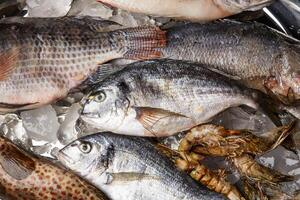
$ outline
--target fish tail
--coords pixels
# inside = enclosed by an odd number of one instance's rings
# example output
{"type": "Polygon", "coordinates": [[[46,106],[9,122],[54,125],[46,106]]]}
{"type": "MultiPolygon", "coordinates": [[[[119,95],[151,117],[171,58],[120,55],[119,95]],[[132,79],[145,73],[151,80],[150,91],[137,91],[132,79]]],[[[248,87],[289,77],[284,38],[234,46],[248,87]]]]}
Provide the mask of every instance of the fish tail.
{"type": "Polygon", "coordinates": [[[166,35],[165,31],[163,31],[156,27],[152,27],[148,26],[150,27],[144,27],[130,28],[122,30],[120,30],[125,38],[124,41],[124,45],[125,51],[123,56],[124,58],[138,60],[145,59],[160,58],[161,56],[161,51],[157,48],[160,48],[166,46],[166,35]]]}

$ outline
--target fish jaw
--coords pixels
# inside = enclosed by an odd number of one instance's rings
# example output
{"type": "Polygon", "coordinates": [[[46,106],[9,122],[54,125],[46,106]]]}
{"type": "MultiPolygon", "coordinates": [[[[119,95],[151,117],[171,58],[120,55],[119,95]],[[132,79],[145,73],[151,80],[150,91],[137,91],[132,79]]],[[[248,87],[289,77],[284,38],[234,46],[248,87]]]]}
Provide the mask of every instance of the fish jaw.
{"type": "Polygon", "coordinates": [[[98,0],[98,1],[111,6],[131,11],[132,12],[143,13],[151,15],[160,16],[171,17],[183,19],[187,19],[195,21],[208,21],[226,17],[240,12],[244,10],[257,10],[269,4],[272,0],[256,0],[251,2],[244,0],[238,2],[231,0],[184,0],[186,1],[179,0],[156,0],[152,1],[142,0],[129,0],[125,1],[121,0],[98,0]]]}

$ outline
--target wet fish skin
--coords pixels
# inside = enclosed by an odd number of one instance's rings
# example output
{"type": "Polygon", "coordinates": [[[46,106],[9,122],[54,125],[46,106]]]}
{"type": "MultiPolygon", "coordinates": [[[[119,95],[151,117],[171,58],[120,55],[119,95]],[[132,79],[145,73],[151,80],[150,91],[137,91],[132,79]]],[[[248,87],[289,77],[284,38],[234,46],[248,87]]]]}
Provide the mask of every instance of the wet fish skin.
{"type": "Polygon", "coordinates": [[[185,60],[207,64],[209,67],[240,81],[250,87],[266,92],[266,88],[274,93],[277,97],[282,96],[288,97],[289,93],[294,93],[294,99],[300,99],[300,42],[294,41],[283,36],[263,25],[256,23],[245,23],[225,20],[227,21],[218,22],[207,24],[199,24],[193,23],[168,29],[167,34],[167,47],[162,50],[164,58],[185,60]]]}
{"type": "Polygon", "coordinates": [[[232,0],[171,0],[156,0],[152,1],[144,0],[98,0],[98,1],[111,6],[116,7],[127,10],[133,12],[142,13],[150,15],[168,17],[191,20],[194,21],[209,21],[226,17],[235,14],[239,13],[246,10],[259,10],[273,2],[272,0],[238,0],[240,1],[232,0]]]}
{"type": "Polygon", "coordinates": [[[159,57],[160,51],[152,48],[165,45],[165,33],[154,27],[142,27],[123,29],[117,29],[121,26],[115,23],[97,18],[87,17],[66,17],[64,18],[8,18],[0,21],[0,92],[6,95],[1,95],[0,104],[3,112],[14,110],[19,110],[38,107],[42,105],[50,103],[61,98],[65,97],[70,90],[76,87],[85,80],[87,76],[97,69],[99,65],[107,61],[117,58],[144,59],[154,57],[159,57]]]}
{"type": "Polygon", "coordinates": [[[158,137],[171,135],[191,128],[197,125],[208,122],[217,114],[230,107],[242,105],[246,105],[255,109],[265,108],[265,104],[273,102],[269,98],[258,91],[246,88],[235,81],[210,70],[204,65],[174,60],[153,60],[153,61],[133,63],[107,78],[97,84],[90,95],[83,100],[83,108],[81,114],[80,124],[96,128],[100,131],[109,131],[121,134],[158,137]],[[259,106],[261,102],[264,106],[259,106]]]}
{"type": "Polygon", "coordinates": [[[196,199],[209,199],[216,200],[225,198],[220,195],[209,190],[197,184],[186,174],[178,170],[169,159],[157,151],[153,144],[144,138],[123,136],[111,133],[104,132],[80,138],[59,151],[58,156],[58,160],[65,166],[69,168],[82,177],[95,185],[103,191],[113,200],[120,200],[125,198],[129,200],[147,199],[160,199],[171,200],[187,199],[191,200],[196,199]]]}
{"type": "Polygon", "coordinates": [[[0,184],[1,192],[4,192],[4,195],[12,199],[24,200],[35,199],[33,200],[56,199],[74,199],[107,200],[103,193],[80,178],[70,172],[57,167],[48,162],[29,155],[10,142],[3,138],[0,138],[0,184]]]}

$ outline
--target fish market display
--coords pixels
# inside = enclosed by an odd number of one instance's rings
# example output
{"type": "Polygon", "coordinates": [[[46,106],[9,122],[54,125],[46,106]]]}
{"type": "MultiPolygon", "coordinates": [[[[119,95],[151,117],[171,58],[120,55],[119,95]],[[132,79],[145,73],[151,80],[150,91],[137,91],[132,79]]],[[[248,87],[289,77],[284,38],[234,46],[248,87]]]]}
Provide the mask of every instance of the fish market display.
{"type": "Polygon", "coordinates": [[[103,200],[107,199],[101,192],[70,172],[66,171],[54,166],[48,162],[44,161],[31,156],[19,149],[13,144],[3,138],[0,138],[0,178],[1,192],[10,199],[26,200],[31,199],[39,200],[50,199],[60,199],[103,200]]]}
{"type": "Polygon", "coordinates": [[[0,21],[0,63],[1,67],[0,74],[0,90],[2,93],[0,100],[1,112],[34,108],[53,102],[66,96],[70,90],[74,88],[84,81],[88,75],[97,69],[99,65],[110,60],[118,58],[143,59],[157,57],[160,55],[159,50],[154,50],[153,48],[165,46],[165,33],[154,27],[143,27],[113,30],[120,26],[112,22],[88,17],[85,18],[67,17],[65,18],[8,18],[0,21]]]}
{"type": "Polygon", "coordinates": [[[100,133],[81,138],[73,142],[60,151],[57,156],[61,163],[102,190],[113,200],[117,200],[126,199],[130,200],[141,199],[161,199],[168,200],[185,199],[194,200],[192,199],[211,200],[224,199],[223,197],[195,183],[185,174],[177,170],[171,161],[157,151],[154,146],[148,140],[140,138],[134,137],[123,136],[110,133],[100,133]]]}
{"type": "Polygon", "coordinates": [[[101,131],[110,131],[115,133],[142,136],[156,136],[158,137],[171,135],[191,128],[199,124],[205,123],[211,120],[214,116],[230,107],[234,107],[242,105],[246,105],[252,108],[264,110],[272,116],[272,110],[275,106],[267,96],[256,90],[249,89],[241,85],[237,82],[210,70],[204,65],[174,60],[153,60],[153,61],[133,63],[118,71],[102,81],[98,82],[91,93],[86,98],[83,102],[83,108],[79,122],[83,121],[80,126],[95,127],[101,131]]]}
{"type": "Polygon", "coordinates": [[[151,0],[153,1],[145,0],[98,0],[98,1],[111,6],[116,7],[133,12],[142,13],[150,15],[168,17],[197,21],[209,21],[221,18],[239,13],[246,10],[258,10],[272,3],[272,0],[243,0],[239,1],[233,0],[174,0],[151,0]]]}
{"type": "Polygon", "coordinates": [[[168,42],[167,47],[162,49],[164,57],[174,59],[187,60],[207,64],[210,69],[215,69],[219,72],[227,75],[234,79],[238,80],[249,87],[261,90],[265,92],[271,92],[284,102],[291,104],[293,100],[300,99],[300,42],[293,41],[263,25],[256,23],[245,23],[230,21],[224,21],[207,24],[189,24],[172,28],[168,30],[167,35],[168,42]]]}

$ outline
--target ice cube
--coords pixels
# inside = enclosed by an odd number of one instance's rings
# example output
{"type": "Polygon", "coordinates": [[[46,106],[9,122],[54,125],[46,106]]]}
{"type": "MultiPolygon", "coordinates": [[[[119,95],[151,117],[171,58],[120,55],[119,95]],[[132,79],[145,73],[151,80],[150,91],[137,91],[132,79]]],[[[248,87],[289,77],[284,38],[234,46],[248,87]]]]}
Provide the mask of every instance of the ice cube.
{"type": "Polygon", "coordinates": [[[32,110],[21,112],[21,116],[23,123],[23,125],[27,132],[29,137],[35,140],[42,140],[46,141],[51,142],[57,139],[57,138],[56,134],[59,128],[59,124],[57,118],[56,113],[52,106],[48,105],[48,106],[43,107],[33,110],[32,110]]]}
{"type": "Polygon", "coordinates": [[[252,114],[245,111],[242,108],[238,107],[234,107],[236,108],[231,108],[221,113],[216,117],[214,119],[212,122],[219,125],[223,126],[228,129],[232,129],[237,130],[246,129],[250,130],[254,133],[259,135],[267,132],[276,127],[275,126],[274,124],[268,117],[261,113],[257,112],[252,114]]]}
{"type": "Polygon", "coordinates": [[[15,114],[8,114],[4,115],[1,115],[1,124],[0,128],[1,130],[1,134],[13,142],[23,146],[25,149],[29,149],[31,144],[31,141],[27,134],[27,133],[24,127],[23,126],[22,120],[15,114]]]}
{"type": "Polygon", "coordinates": [[[72,0],[27,0],[26,3],[28,11],[28,16],[31,17],[58,17],[65,16],[68,12],[71,6],[71,4],[72,0]]]}
{"type": "Polygon", "coordinates": [[[76,139],[77,139],[77,135],[78,133],[75,128],[75,126],[76,122],[79,117],[79,109],[82,107],[78,104],[80,103],[76,103],[71,106],[69,110],[66,114],[65,119],[62,123],[57,133],[57,137],[60,142],[64,144],[67,144],[76,139]]]}
{"type": "Polygon", "coordinates": [[[68,11],[68,15],[73,16],[95,16],[100,17],[104,19],[110,19],[108,18],[112,17],[113,11],[112,9],[106,6],[105,5],[94,0],[74,0],[71,5],[71,8],[69,12],[68,11]]]}

